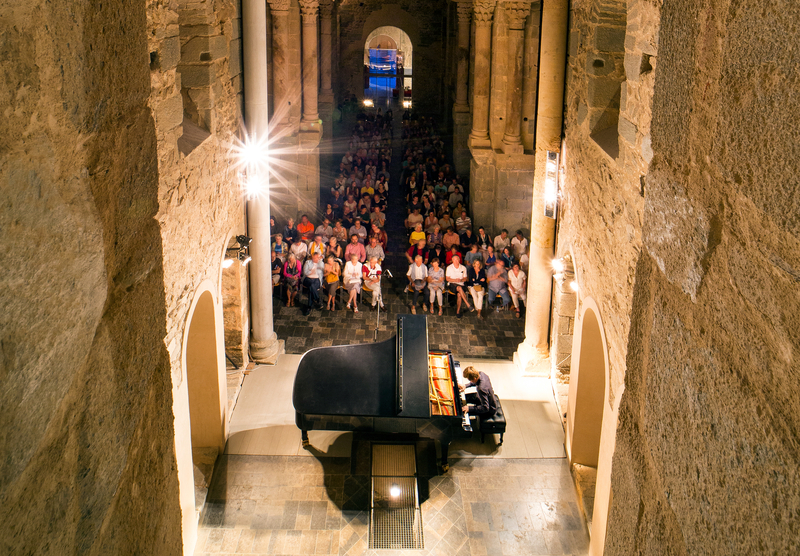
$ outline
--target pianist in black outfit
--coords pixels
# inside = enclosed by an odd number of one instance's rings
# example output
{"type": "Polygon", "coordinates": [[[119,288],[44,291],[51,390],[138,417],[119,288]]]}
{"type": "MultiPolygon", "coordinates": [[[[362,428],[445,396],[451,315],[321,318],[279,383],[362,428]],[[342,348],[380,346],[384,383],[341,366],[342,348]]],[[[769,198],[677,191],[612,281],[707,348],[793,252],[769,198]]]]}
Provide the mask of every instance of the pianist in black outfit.
{"type": "Polygon", "coordinates": [[[466,399],[469,405],[468,409],[469,415],[481,415],[488,417],[494,415],[497,410],[497,403],[491,382],[489,378],[485,373],[477,371],[474,367],[469,366],[464,369],[463,374],[464,378],[470,381],[466,386],[459,384],[459,389],[463,391],[466,388],[475,386],[477,391],[475,394],[467,394],[466,399]]]}

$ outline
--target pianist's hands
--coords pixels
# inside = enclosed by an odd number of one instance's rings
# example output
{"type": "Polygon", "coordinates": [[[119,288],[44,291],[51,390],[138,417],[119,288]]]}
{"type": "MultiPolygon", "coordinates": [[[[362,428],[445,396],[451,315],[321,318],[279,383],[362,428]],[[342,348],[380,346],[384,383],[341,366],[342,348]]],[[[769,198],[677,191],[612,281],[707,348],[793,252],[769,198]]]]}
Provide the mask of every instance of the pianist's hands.
{"type": "Polygon", "coordinates": [[[459,391],[462,391],[463,392],[465,388],[464,385],[459,383],[458,385],[459,391]]]}

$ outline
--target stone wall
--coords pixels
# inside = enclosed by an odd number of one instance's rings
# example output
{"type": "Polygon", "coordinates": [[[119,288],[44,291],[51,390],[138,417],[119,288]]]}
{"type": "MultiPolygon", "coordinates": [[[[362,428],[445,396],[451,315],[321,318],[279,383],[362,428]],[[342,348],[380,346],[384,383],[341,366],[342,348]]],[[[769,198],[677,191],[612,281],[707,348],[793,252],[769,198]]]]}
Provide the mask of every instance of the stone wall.
{"type": "Polygon", "coordinates": [[[8,554],[178,554],[181,550],[181,525],[175,464],[169,354],[164,343],[168,323],[162,243],[158,220],[159,202],[158,139],[151,109],[145,3],[88,3],[67,0],[57,3],[34,1],[4,7],[2,83],[0,97],[6,132],[2,134],[0,244],[3,255],[0,304],[2,354],[0,368],[2,478],[0,482],[0,552],[8,554]]]}
{"type": "Polygon", "coordinates": [[[791,45],[798,43],[800,7],[793,1],[676,0],[663,3],[658,43],[659,63],[655,70],[655,90],[652,103],[652,162],[645,183],[643,249],[637,262],[633,315],[612,480],[613,497],[606,554],[790,554],[798,552],[797,517],[800,513],[799,450],[800,400],[800,190],[797,179],[800,142],[800,100],[796,93],[800,76],[791,45]]]}
{"type": "Polygon", "coordinates": [[[379,27],[388,25],[400,27],[410,36],[413,46],[413,97],[414,107],[418,112],[437,116],[441,122],[445,120],[444,109],[443,82],[445,55],[444,43],[446,19],[447,0],[397,0],[391,3],[378,0],[343,0],[337,3],[339,23],[339,47],[338,66],[334,66],[334,78],[339,94],[354,93],[359,99],[363,98],[364,87],[363,68],[365,41],[370,32],[379,27]]]}
{"type": "Polygon", "coordinates": [[[208,278],[219,289],[220,267],[228,234],[245,231],[236,173],[228,169],[227,145],[239,125],[240,58],[238,54],[237,1],[182,2],[155,0],[143,3],[28,2],[5,10],[3,84],[0,99],[8,131],[2,138],[0,240],[3,256],[0,341],[2,452],[0,551],[4,553],[175,554],[182,553],[182,512],[175,433],[179,422],[188,423],[188,417],[174,412],[174,393],[183,381],[181,346],[189,306],[198,284],[208,278]],[[186,133],[186,121],[207,134],[186,133]],[[190,140],[190,150],[180,148],[181,140],[190,140]],[[184,114],[184,99],[194,106],[184,114]]]}

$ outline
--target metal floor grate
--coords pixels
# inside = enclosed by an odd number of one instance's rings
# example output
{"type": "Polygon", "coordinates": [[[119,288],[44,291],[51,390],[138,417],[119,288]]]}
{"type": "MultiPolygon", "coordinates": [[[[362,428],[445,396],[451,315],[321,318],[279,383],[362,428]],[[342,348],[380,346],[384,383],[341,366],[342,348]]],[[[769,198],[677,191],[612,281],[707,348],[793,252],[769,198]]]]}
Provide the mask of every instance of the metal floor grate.
{"type": "Polygon", "coordinates": [[[417,489],[415,450],[414,445],[400,445],[374,444],[372,448],[372,504],[370,518],[369,548],[398,550],[407,549],[422,549],[424,545],[422,522],[417,489]]]}

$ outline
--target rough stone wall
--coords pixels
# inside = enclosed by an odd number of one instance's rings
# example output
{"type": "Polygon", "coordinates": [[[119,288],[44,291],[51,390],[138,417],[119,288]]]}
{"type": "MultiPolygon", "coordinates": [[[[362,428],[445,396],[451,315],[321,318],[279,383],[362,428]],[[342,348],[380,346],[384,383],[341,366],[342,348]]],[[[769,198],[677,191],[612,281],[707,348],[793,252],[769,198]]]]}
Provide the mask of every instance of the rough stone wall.
{"type": "Polygon", "coordinates": [[[612,479],[613,496],[605,554],[796,554],[800,548],[797,527],[800,510],[800,405],[800,190],[798,186],[800,73],[795,62],[800,6],[791,0],[668,0],[663,2],[652,114],[652,164],[645,183],[643,251],[638,259],[625,391],[622,398],[612,479]]]}
{"type": "MultiPolygon", "coordinates": [[[[234,81],[242,69],[231,65],[231,43],[238,47],[239,29],[237,23],[239,3],[232,0],[207,0],[203,2],[182,2],[152,0],[149,10],[150,51],[160,51],[175,31],[184,36],[219,37],[222,43],[212,55],[214,70],[210,87],[217,90],[214,99],[211,136],[185,156],[178,148],[178,139],[183,131],[178,117],[164,117],[164,107],[171,107],[180,98],[184,74],[177,63],[173,66],[162,65],[151,71],[150,103],[156,116],[159,170],[159,220],[164,247],[164,264],[166,299],[169,315],[165,342],[170,353],[173,382],[176,386],[182,384],[181,345],[189,308],[197,288],[206,278],[215,284],[215,298],[219,301],[221,272],[220,267],[229,234],[244,233],[243,204],[238,178],[229,158],[229,147],[240,127],[234,81]]],[[[183,48],[180,64],[185,64],[195,60],[205,51],[183,48]]],[[[183,45],[192,44],[185,37],[183,45]]]]}
{"type": "Polygon", "coordinates": [[[56,3],[39,1],[5,4],[0,11],[3,21],[0,102],[6,128],[0,139],[0,250],[4,264],[0,272],[0,345],[0,451],[4,454],[0,479],[0,552],[7,554],[178,554],[182,548],[173,438],[169,355],[164,345],[167,319],[159,226],[159,183],[156,127],[148,102],[150,92],[145,3],[108,2],[100,4],[66,0],[56,3]]]}
{"type": "Polygon", "coordinates": [[[414,108],[421,113],[436,115],[440,121],[445,121],[442,91],[442,78],[445,74],[445,51],[443,47],[445,32],[447,0],[397,0],[390,2],[379,0],[343,0],[337,4],[339,20],[339,53],[338,66],[334,65],[334,79],[338,84],[338,94],[353,93],[361,100],[364,91],[363,68],[363,54],[365,37],[375,28],[384,25],[395,25],[408,33],[412,40],[414,61],[413,74],[413,96],[414,108]]]}
{"type": "MultiPolygon", "coordinates": [[[[650,117],[649,99],[652,94],[653,76],[651,72],[623,85],[625,92],[635,87],[635,94],[627,94],[623,112],[636,126],[632,144],[622,139],[620,154],[614,159],[595,141],[587,107],[593,86],[592,75],[597,57],[604,60],[604,71],[623,72],[621,67],[610,68],[611,63],[622,65],[622,61],[598,53],[595,45],[598,7],[608,8],[609,3],[598,0],[583,0],[572,3],[567,66],[565,145],[562,160],[565,170],[562,181],[561,216],[557,257],[574,254],[575,275],[580,287],[580,298],[591,297],[597,302],[608,342],[610,374],[610,400],[612,405],[624,383],[631,304],[636,264],[641,247],[643,199],[641,185],[649,160],[643,154],[642,145],[649,145],[650,117]]],[[[657,25],[643,24],[632,34],[630,42],[633,53],[636,43],[657,44],[657,25]]],[[[655,4],[647,0],[629,2],[629,12],[640,14],[659,13],[655,4]]],[[[640,19],[652,21],[652,16],[636,15],[640,19]]],[[[655,64],[655,46],[650,60],[655,64]]]]}

